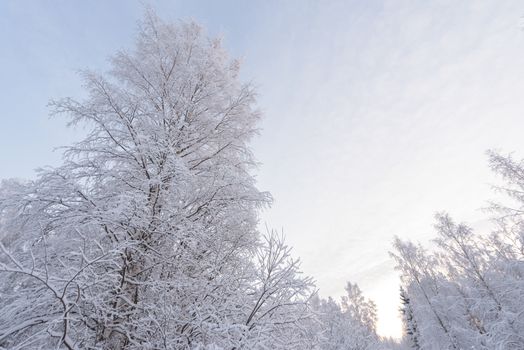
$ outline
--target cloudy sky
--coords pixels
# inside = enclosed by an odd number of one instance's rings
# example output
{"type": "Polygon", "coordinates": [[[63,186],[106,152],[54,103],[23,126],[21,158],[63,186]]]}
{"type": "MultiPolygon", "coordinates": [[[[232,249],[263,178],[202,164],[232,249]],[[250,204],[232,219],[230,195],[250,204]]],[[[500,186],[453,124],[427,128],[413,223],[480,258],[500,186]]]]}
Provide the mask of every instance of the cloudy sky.
{"type": "MultiPolygon", "coordinates": [[[[261,189],[271,191],[275,199],[273,207],[262,214],[263,222],[284,232],[296,255],[301,257],[304,271],[316,278],[322,296],[339,297],[347,280],[357,283],[379,306],[379,332],[384,335],[399,336],[397,279],[387,252],[393,235],[424,242],[432,237],[432,218],[435,211],[446,210],[459,220],[477,223],[485,216],[480,210],[491,196],[489,184],[495,181],[487,167],[484,151],[495,148],[524,157],[524,34],[523,27],[524,3],[517,1],[305,1],[147,1],[165,20],[193,19],[205,26],[211,35],[221,35],[229,52],[243,60],[243,78],[257,83],[260,107],[265,116],[260,136],[254,141],[254,151],[261,164],[258,176],[261,189]]],[[[143,6],[139,1],[47,1],[1,0],[0,7],[0,178],[14,177],[31,178],[35,167],[58,164],[61,155],[52,149],[77,139],[82,131],[67,130],[62,119],[48,119],[47,100],[65,96],[81,97],[83,93],[76,69],[91,68],[102,71],[108,67],[106,58],[118,49],[130,47],[143,6]]]]}

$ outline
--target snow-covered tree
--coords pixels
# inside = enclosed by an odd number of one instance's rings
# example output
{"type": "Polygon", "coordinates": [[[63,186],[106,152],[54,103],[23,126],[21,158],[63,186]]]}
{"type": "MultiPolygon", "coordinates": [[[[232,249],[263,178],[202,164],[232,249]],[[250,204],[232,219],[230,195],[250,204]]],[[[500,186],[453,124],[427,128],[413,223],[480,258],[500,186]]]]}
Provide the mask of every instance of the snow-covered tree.
{"type": "Polygon", "coordinates": [[[342,297],[341,302],[338,303],[330,297],[328,299],[314,298],[311,307],[317,317],[316,322],[311,324],[308,332],[313,340],[310,349],[335,350],[372,350],[387,349],[381,342],[375,331],[376,321],[376,308],[373,302],[365,298],[357,285],[348,282],[346,286],[346,295],[342,297]]]}
{"type": "Polygon", "coordinates": [[[437,262],[434,256],[428,254],[426,250],[419,245],[402,241],[396,237],[394,245],[396,252],[391,254],[397,263],[397,269],[401,274],[401,281],[406,294],[410,299],[410,303],[412,307],[412,312],[417,321],[419,337],[418,339],[421,349],[460,349],[458,343],[446,311],[442,309],[441,305],[437,298],[439,294],[441,281],[443,277],[437,268],[437,262]],[[418,315],[423,315],[423,322],[419,319],[418,315]]]}
{"type": "Polygon", "coordinates": [[[401,310],[402,320],[403,322],[406,341],[412,349],[420,350],[419,337],[417,322],[413,310],[413,306],[411,305],[411,301],[405,290],[401,287],[400,291],[401,307],[400,312],[401,310]]]}
{"type": "Polygon", "coordinates": [[[490,208],[499,227],[489,235],[476,233],[465,224],[456,224],[448,214],[436,214],[437,237],[434,241],[434,248],[431,252],[409,242],[395,241],[395,251],[393,255],[397,261],[397,267],[401,273],[404,291],[402,297],[405,302],[403,310],[408,334],[412,338],[411,345],[424,349],[524,349],[524,323],[523,319],[524,287],[523,281],[524,271],[523,227],[524,197],[524,163],[515,161],[511,157],[489,152],[491,168],[504,179],[506,184],[496,189],[508,195],[513,204],[492,204],[490,208]],[[416,343],[413,337],[416,328],[416,343]]]}
{"type": "Polygon", "coordinates": [[[84,72],[84,81],[88,96],[83,102],[68,98],[51,102],[54,114],[66,114],[70,124],[85,126],[86,137],[65,149],[63,165],[40,170],[36,180],[27,182],[3,182],[0,194],[0,347],[12,349],[87,348],[122,349],[221,349],[291,348],[282,339],[298,339],[300,322],[308,317],[307,302],[311,294],[312,280],[300,276],[297,261],[290,260],[288,247],[273,235],[261,243],[257,229],[257,210],[270,203],[270,196],[256,188],[252,172],[255,162],[248,144],[255,132],[259,114],[255,107],[255,93],[251,86],[238,81],[239,63],[229,58],[218,40],[207,38],[196,23],[167,24],[149,12],[141,24],[134,50],[120,52],[113,57],[109,74],[84,72]]]}

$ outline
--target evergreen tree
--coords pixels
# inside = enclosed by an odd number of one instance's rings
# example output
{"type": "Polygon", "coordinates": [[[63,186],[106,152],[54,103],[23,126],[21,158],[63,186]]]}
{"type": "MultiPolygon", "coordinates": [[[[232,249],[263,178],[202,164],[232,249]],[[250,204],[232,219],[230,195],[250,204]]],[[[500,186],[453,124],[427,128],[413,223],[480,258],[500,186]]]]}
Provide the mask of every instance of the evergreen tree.
{"type": "Polygon", "coordinates": [[[410,298],[402,286],[400,289],[401,308],[400,309],[404,326],[405,333],[409,339],[410,344],[413,349],[420,350],[420,347],[418,339],[418,332],[417,325],[411,304],[410,298]]]}

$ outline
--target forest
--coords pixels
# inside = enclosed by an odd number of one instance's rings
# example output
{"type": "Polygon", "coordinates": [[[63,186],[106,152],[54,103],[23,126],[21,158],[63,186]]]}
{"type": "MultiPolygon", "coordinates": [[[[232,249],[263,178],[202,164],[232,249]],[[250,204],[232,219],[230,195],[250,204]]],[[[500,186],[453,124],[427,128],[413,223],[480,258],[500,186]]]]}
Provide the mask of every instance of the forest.
{"type": "Polygon", "coordinates": [[[441,212],[435,216],[435,240],[421,244],[395,238],[390,253],[401,277],[399,295],[404,332],[401,340],[380,338],[376,330],[377,314],[374,302],[365,297],[358,285],[348,282],[342,300],[320,297],[313,277],[303,274],[299,260],[278,230],[260,230],[259,212],[271,205],[272,195],[257,188],[255,176],[257,163],[249,142],[258,131],[260,115],[255,86],[240,80],[240,62],[230,57],[219,39],[206,37],[201,26],[193,22],[166,23],[151,11],[143,19],[133,48],[113,55],[109,73],[83,72],[86,99],[61,98],[51,101],[52,114],[64,117],[69,126],[85,128],[85,138],[64,148],[62,165],[40,169],[35,180],[2,180],[0,191],[0,349],[192,349],[196,350],[283,349],[347,350],[454,349],[524,350],[524,161],[493,151],[487,151],[489,166],[506,184],[493,189],[507,196],[507,203],[491,203],[485,216],[492,221],[489,232],[479,232],[441,212]]]}

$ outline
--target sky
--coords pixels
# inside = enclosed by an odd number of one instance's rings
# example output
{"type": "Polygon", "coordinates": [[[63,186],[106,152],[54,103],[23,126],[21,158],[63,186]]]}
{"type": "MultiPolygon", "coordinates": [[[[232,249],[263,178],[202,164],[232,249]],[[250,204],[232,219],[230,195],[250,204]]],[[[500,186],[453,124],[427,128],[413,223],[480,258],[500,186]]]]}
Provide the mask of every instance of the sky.
{"type": "Polygon", "coordinates": [[[48,101],[53,98],[84,96],[77,70],[89,68],[102,72],[108,68],[107,58],[117,50],[131,47],[144,4],[149,4],[165,20],[194,20],[203,25],[211,36],[221,36],[230,54],[243,60],[242,80],[255,82],[259,94],[258,105],[264,115],[259,136],[253,142],[253,151],[261,164],[257,175],[260,189],[271,191],[275,204],[261,214],[261,222],[284,232],[305,273],[315,278],[322,296],[341,297],[346,281],[357,282],[366,295],[377,302],[380,335],[400,337],[398,282],[389,253],[393,235],[425,243],[433,237],[433,213],[445,210],[458,220],[479,225],[486,215],[480,210],[493,195],[489,185],[498,181],[488,169],[485,150],[495,149],[524,158],[524,32],[523,28],[524,4],[520,1],[232,1],[54,1],[0,0],[0,178],[32,178],[36,167],[60,164],[60,152],[53,149],[81,138],[81,130],[67,129],[62,118],[48,118],[48,101]]]}

